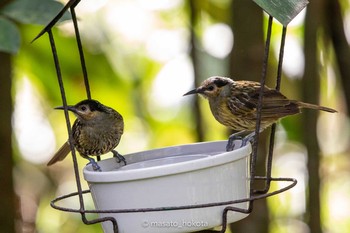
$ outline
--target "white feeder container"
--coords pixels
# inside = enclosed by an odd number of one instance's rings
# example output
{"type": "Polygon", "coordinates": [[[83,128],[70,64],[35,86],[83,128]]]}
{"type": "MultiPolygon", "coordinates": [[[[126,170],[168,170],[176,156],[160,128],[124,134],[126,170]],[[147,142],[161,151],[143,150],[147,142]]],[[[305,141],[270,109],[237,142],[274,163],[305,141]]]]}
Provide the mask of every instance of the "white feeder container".
{"type": "MultiPolygon", "coordinates": [[[[224,202],[248,198],[250,190],[249,165],[249,156],[251,152],[251,144],[229,152],[225,151],[227,141],[198,143],[164,148],[146,151],[125,155],[128,164],[124,166],[118,163],[115,157],[98,162],[103,172],[93,171],[92,166],[88,164],[83,171],[84,177],[89,185],[96,209],[101,210],[134,209],[182,206],[224,202]]],[[[149,232],[153,233],[182,232],[192,232],[221,226],[223,210],[227,205],[210,207],[175,210],[169,210],[150,212],[122,213],[108,213],[100,214],[100,217],[110,216],[117,220],[119,233],[136,233],[149,232]]],[[[248,216],[239,212],[229,211],[227,216],[228,224],[248,216]]],[[[113,233],[112,224],[110,221],[102,223],[104,232],[113,233]]],[[[229,205],[240,208],[248,209],[248,202],[229,205]]]]}

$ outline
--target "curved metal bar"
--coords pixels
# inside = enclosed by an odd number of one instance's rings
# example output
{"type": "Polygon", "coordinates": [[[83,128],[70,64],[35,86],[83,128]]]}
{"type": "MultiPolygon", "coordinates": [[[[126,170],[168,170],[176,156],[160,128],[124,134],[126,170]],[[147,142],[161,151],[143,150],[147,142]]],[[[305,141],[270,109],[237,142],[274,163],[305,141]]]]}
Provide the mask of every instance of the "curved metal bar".
{"type": "MultiPolygon", "coordinates": [[[[124,209],[97,210],[83,210],[85,214],[86,213],[124,213],[147,212],[165,211],[176,210],[191,209],[198,208],[202,208],[218,206],[229,205],[258,200],[261,199],[276,195],[285,191],[289,190],[297,184],[297,180],[293,178],[271,178],[271,181],[284,182],[289,182],[291,183],[283,188],[277,190],[270,193],[256,195],[246,198],[241,199],[222,202],[209,203],[203,204],[190,205],[178,206],[162,207],[152,208],[146,208],[124,209]]],[[[58,197],[51,201],[51,207],[61,211],[70,212],[81,213],[82,210],[70,208],[65,207],[61,207],[55,204],[57,202],[64,199],[79,195],[79,192],[74,192],[69,194],[58,197]]],[[[253,179],[262,180],[266,180],[266,177],[256,177],[253,179]]],[[[90,192],[90,190],[85,190],[81,193],[85,194],[90,192]]]]}
{"type": "MultiPolygon", "coordinates": [[[[269,147],[267,159],[266,170],[266,175],[267,179],[265,184],[265,188],[259,191],[259,193],[267,193],[270,187],[272,168],[272,163],[275,139],[276,123],[274,123],[271,128],[270,137],[269,147]]],[[[287,29],[286,27],[283,27],[281,38],[281,41],[279,55],[278,65],[275,90],[281,91],[280,90],[282,75],[282,69],[284,52],[285,42],[286,37],[287,29]]]]}
{"type": "MultiPolygon", "coordinates": [[[[261,116],[263,97],[263,92],[266,80],[268,65],[268,61],[270,49],[270,45],[272,30],[273,17],[271,15],[269,18],[267,30],[267,38],[266,38],[264,54],[263,61],[262,72],[260,82],[261,88],[260,86],[259,95],[257,110],[256,123],[253,147],[253,151],[251,156],[250,167],[251,177],[255,177],[256,167],[257,158],[258,154],[258,149],[259,139],[261,120],[261,116]]],[[[250,187],[254,187],[254,181],[252,178],[251,182],[250,187]]],[[[251,189],[251,193],[252,195],[252,191],[251,189]]]]}

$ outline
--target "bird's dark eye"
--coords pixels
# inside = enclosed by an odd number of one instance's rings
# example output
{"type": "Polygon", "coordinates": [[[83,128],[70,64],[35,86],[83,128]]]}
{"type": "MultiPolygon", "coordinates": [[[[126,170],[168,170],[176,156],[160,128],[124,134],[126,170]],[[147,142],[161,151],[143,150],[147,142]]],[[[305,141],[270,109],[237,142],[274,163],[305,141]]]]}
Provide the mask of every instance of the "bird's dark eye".
{"type": "Polygon", "coordinates": [[[82,111],[86,111],[87,109],[87,107],[86,106],[82,106],[81,109],[82,111]]]}
{"type": "Polygon", "coordinates": [[[213,91],[214,90],[214,86],[209,86],[208,89],[209,91],[213,91]]]}

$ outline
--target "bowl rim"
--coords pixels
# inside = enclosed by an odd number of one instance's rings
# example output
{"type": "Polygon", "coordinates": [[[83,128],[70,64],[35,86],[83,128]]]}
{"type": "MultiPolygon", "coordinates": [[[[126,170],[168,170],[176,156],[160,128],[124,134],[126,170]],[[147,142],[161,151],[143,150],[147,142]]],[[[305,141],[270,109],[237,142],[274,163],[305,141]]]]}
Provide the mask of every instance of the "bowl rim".
{"type": "MultiPolygon", "coordinates": [[[[121,182],[137,180],[172,175],[199,170],[234,162],[250,155],[252,150],[250,142],[245,147],[241,147],[232,151],[226,152],[225,148],[227,141],[212,141],[208,142],[203,142],[173,146],[142,151],[125,155],[126,158],[141,158],[144,159],[136,162],[146,161],[156,159],[164,159],[176,156],[194,156],[190,153],[200,154],[207,153],[207,156],[186,161],[179,162],[162,165],[126,170],[128,169],[98,172],[92,170],[91,164],[86,165],[83,170],[84,179],[88,182],[93,183],[98,183],[121,182]],[[150,154],[151,159],[145,157],[150,154]],[[170,155],[166,153],[172,153],[170,155]]],[[[117,163],[116,158],[109,158],[98,162],[102,169],[104,165],[112,162],[117,163]]]]}

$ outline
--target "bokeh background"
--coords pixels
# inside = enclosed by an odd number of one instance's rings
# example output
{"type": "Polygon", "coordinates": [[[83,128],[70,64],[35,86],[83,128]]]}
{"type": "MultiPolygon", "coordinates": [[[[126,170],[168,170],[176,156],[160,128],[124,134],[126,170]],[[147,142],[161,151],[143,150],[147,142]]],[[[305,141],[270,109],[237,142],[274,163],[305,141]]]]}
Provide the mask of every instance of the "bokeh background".
{"type": "MultiPolygon", "coordinates": [[[[92,97],[120,112],[125,118],[125,133],[117,150],[122,154],[150,149],[194,142],[226,139],[229,134],[228,130],[215,121],[205,99],[181,96],[206,78],[213,75],[229,76],[237,80],[260,80],[268,17],[253,1],[241,0],[83,0],[76,8],[91,88],[92,97]]],[[[350,5],[348,0],[314,0],[288,25],[283,68],[282,92],[289,97],[338,109],[337,114],[309,111],[281,120],[277,128],[273,168],[273,176],[295,177],[298,181],[297,187],[277,196],[255,202],[253,213],[247,218],[230,226],[227,232],[292,233],[350,233],[350,165],[349,150],[350,130],[348,110],[350,103],[350,5]]],[[[50,207],[50,201],[57,196],[76,191],[76,187],[71,158],[47,168],[46,163],[60,146],[68,139],[63,112],[52,109],[62,104],[47,34],[32,43],[31,41],[67,1],[62,1],[54,7],[40,3],[47,0],[18,0],[0,2],[0,20],[8,20],[14,23],[20,38],[17,49],[6,50],[5,44],[0,52],[1,150],[0,177],[3,190],[1,196],[0,232],[58,232],[77,233],[102,232],[100,225],[85,226],[81,221],[80,215],[57,211],[50,207]],[[48,12],[41,15],[25,15],[20,5],[30,4],[28,11],[48,12]],[[8,7],[15,2],[20,4],[8,7]]],[[[68,103],[74,104],[87,97],[72,25],[68,18],[53,30],[56,41],[68,103]]],[[[267,85],[274,87],[282,25],[274,20],[272,35],[267,85]]],[[[263,175],[268,133],[264,133],[260,145],[258,174],[263,175]]],[[[73,208],[78,206],[77,200],[69,199],[61,204],[73,208]]],[[[94,208],[91,200],[87,197],[86,208],[94,208]]],[[[86,164],[86,160],[79,158],[80,170],[86,164]]],[[[8,28],[2,28],[1,36],[7,33],[8,28]]],[[[278,188],[278,184],[273,184],[273,189],[278,188]]]]}

